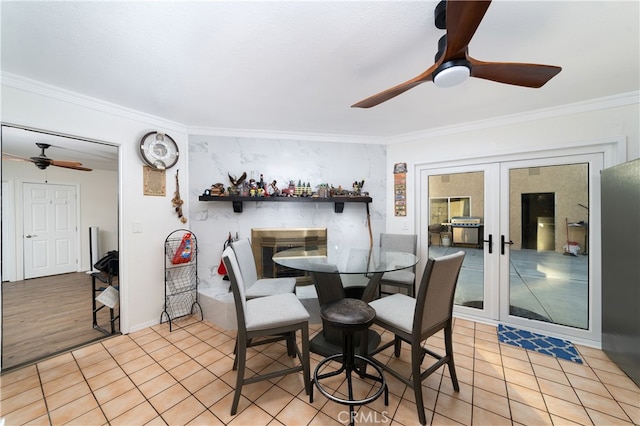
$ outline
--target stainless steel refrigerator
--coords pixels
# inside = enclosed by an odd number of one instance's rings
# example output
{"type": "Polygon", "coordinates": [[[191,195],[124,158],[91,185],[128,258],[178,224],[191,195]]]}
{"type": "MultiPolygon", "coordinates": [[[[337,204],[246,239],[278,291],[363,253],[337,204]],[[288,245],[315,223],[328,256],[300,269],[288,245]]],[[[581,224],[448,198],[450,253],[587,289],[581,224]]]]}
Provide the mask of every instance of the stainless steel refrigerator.
{"type": "Polygon", "coordinates": [[[602,200],[602,344],[604,352],[640,387],[640,158],[602,171],[601,178],[602,200]]]}

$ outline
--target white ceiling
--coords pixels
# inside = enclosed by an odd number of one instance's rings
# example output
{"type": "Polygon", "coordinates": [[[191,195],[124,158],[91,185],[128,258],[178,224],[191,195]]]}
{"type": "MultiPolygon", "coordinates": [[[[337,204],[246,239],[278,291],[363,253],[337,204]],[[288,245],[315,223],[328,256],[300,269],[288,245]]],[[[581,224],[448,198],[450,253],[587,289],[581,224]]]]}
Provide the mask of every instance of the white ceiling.
{"type": "Polygon", "coordinates": [[[383,139],[577,102],[639,90],[640,70],[639,1],[493,1],[469,46],[471,56],[481,60],[537,63],[561,66],[563,71],[540,89],[522,88],[474,78],[455,88],[441,89],[428,82],[372,109],[349,108],[353,103],[420,74],[433,64],[437,43],[444,31],[434,27],[433,13],[437,0],[417,1],[211,1],[189,2],[151,1],[89,1],[1,2],[2,71],[32,79],[197,128],[295,133],[383,139]]]}

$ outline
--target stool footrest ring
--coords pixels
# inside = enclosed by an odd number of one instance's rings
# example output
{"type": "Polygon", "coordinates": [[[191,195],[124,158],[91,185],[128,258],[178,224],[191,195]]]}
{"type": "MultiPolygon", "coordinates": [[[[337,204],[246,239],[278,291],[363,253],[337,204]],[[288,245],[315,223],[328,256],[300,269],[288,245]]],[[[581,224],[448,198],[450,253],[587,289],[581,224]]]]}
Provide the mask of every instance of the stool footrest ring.
{"type": "Polygon", "coordinates": [[[379,376],[374,376],[363,371],[359,371],[358,367],[352,369],[347,367],[343,364],[338,370],[323,374],[319,374],[319,370],[326,364],[336,359],[342,359],[344,354],[335,354],[324,359],[317,365],[312,378],[312,385],[311,402],[313,402],[313,382],[324,396],[333,401],[342,404],[351,406],[367,404],[374,401],[384,392],[385,394],[385,405],[388,405],[388,388],[381,368],[373,362],[365,357],[358,355],[354,355],[354,359],[362,361],[367,365],[372,366],[377,372],[379,376]],[[351,374],[354,370],[360,377],[365,377],[380,382],[381,386],[372,396],[362,399],[356,400],[339,398],[327,391],[318,381],[322,379],[335,376],[346,371],[348,381],[349,393],[352,394],[351,383],[351,374]]]}

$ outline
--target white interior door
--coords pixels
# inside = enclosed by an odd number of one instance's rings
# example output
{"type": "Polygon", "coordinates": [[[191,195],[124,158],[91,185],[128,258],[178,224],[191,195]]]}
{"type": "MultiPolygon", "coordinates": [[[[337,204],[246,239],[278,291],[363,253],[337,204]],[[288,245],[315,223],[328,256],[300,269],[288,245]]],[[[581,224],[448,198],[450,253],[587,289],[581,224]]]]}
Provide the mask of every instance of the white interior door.
{"type": "Polygon", "coordinates": [[[66,185],[23,183],[23,204],[24,220],[23,225],[24,269],[24,278],[26,279],[77,271],[77,245],[76,186],[66,185]]]}

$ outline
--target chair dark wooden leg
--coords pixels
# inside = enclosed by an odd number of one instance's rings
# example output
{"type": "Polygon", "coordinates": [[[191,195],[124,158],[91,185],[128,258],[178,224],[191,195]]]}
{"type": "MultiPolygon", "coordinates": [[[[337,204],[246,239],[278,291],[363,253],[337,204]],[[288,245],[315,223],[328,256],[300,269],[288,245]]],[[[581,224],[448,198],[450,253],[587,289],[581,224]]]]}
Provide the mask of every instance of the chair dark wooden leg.
{"type": "Polygon", "coordinates": [[[235,415],[237,413],[237,409],[241,393],[241,390],[244,382],[244,378],[246,358],[247,344],[247,340],[239,337],[236,357],[237,365],[237,374],[236,387],[233,399],[231,410],[231,415],[235,415]]]}
{"type": "Polygon", "coordinates": [[[401,346],[402,340],[397,336],[395,336],[394,345],[394,355],[395,357],[399,357],[401,353],[401,346]]]}
{"type": "Polygon", "coordinates": [[[288,333],[286,340],[287,348],[288,355],[291,357],[296,357],[296,341],[295,332],[290,332],[292,333],[288,333]]]}
{"type": "Polygon", "coordinates": [[[420,365],[421,365],[420,360],[423,358],[422,349],[419,343],[417,344],[414,343],[411,350],[412,354],[411,356],[412,360],[412,377],[416,406],[420,424],[426,425],[426,418],[424,408],[422,389],[422,381],[420,365]]]}
{"type": "Polygon", "coordinates": [[[239,340],[237,337],[236,340],[233,353],[234,355],[234,361],[233,365],[232,370],[235,371],[238,369],[238,350],[239,340]]]}
{"type": "Polygon", "coordinates": [[[312,391],[310,367],[310,359],[309,338],[309,334],[308,323],[305,323],[302,327],[301,335],[302,339],[302,353],[303,373],[303,378],[305,386],[306,395],[310,395],[312,391]]]}
{"type": "Polygon", "coordinates": [[[452,328],[450,324],[449,326],[445,327],[445,345],[446,355],[444,355],[448,357],[447,365],[448,364],[450,374],[454,389],[457,393],[459,390],[459,386],[455,369],[453,349],[452,340],[452,328]]]}

